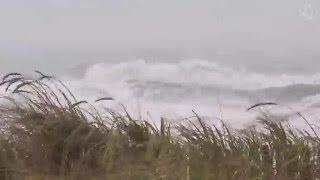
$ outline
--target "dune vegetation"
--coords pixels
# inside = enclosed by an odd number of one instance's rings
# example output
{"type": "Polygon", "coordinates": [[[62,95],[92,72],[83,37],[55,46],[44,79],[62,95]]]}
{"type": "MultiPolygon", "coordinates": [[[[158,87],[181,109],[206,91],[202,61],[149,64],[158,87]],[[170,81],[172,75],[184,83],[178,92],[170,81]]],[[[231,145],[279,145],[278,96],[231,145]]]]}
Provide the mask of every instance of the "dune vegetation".
{"type": "MultiPolygon", "coordinates": [[[[231,129],[226,126],[220,127],[209,125],[196,114],[179,124],[171,124],[163,117],[159,126],[154,125],[143,119],[133,119],[124,107],[123,112],[116,112],[109,109],[102,111],[82,100],[77,100],[64,84],[55,78],[37,72],[41,78],[33,80],[27,79],[18,73],[11,73],[5,76],[1,84],[5,95],[1,97],[0,116],[0,179],[9,180],[22,179],[33,180],[78,179],[89,180],[112,179],[145,180],[179,180],[233,180],[256,180],[260,179],[271,180],[289,179],[304,180],[314,180],[320,178],[320,140],[315,131],[311,134],[307,131],[292,128],[288,122],[273,121],[267,114],[256,120],[260,127],[242,130],[231,129]]],[[[111,97],[99,100],[111,100],[111,97]]]]}

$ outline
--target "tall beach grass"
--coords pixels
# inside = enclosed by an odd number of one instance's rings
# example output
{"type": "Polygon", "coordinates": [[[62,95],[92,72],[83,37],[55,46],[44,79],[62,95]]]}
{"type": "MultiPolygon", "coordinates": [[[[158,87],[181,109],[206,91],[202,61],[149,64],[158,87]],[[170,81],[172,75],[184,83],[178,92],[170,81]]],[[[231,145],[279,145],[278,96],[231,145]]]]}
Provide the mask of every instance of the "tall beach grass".
{"type": "MultiPolygon", "coordinates": [[[[1,97],[0,116],[0,179],[27,179],[32,180],[49,179],[97,179],[159,180],[163,179],[176,180],[230,180],[256,180],[260,179],[271,180],[289,179],[304,180],[314,180],[320,178],[320,140],[316,133],[311,134],[307,131],[291,128],[289,122],[278,122],[266,115],[261,116],[257,121],[262,128],[254,128],[242,130],[231,129],[225,125],[221,128],[206,124],[199,115],[194,112],[194,116],[177,125],[168,123],[164,118],[160,119],[160,126],[155,126],[142,119],[134,119],[124,108],[122,112],[116,112],[111,110],[99,111],[85,100],[78,100],[63,83],[38,71],[40,78],[35,80],[27,79],[18,73],[11,73],[5,76],[1,84],[5,95],[1,97]],[[87,108],[82,108],[85,103],[87,108]]],[[[99,99],[102,100],[111,100],[111,98],[99,99]]]]}

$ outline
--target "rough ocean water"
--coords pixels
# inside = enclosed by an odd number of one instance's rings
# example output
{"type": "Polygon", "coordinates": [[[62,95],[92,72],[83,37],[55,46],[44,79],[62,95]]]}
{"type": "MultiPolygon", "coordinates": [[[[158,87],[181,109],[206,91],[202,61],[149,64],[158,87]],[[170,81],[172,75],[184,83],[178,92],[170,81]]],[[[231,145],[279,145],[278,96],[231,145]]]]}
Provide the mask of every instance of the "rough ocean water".
{"type": "MultiPolygon", "coordinates": [[[[77,74],[71,70],[57,76],[72,90],[79,100],[87,100],[99,107],[105,107],[121,111],[123,105],[137,118],[141,116],[145,119],[157,121],[161,117],[165,117],[174,122],[193,115],[192,111],[196,112],[213,123],[217,122],[222,118],[225,122],[233,127],[240,128],[251,126],[261,111],[267,112],[279,117],[289,118],[296,125],[305,127],[305,122],[297,116],[295,112],[300,112],[309,119],[311,123],[317,124],[317,118],[320,105],[320,74],[315,71],[304,72],[304,71],[275,70],[277,66],[271,63],[267,65],[261,64],[270,70],[257,71],[258,67],[253,68],[249,66],[232,66],[222,62],[203,59],[194,59],[190,58],[173,61],[150,61],[146,59],[134,59],[116,62],[112,61],[102,61],[98,63],[90,63],[80,66],[69,66],[78,70],[77,74]],[[255,109],[248,112],[247,108],[258,102],[274,102],[282,105],[255,109]],[[113,97],[114,101],[94,103],[94,100],[103,97],[113,97]]],[[[292,69],[296,68],[292,63],[292,69]]]]}
{"type": "Polygon", "coordinates": [[[184,59],[180,61],[170,62],[152,62],[141,59],[139,60],[133,60],[116,63],[100,63],[91,65],[86,68],[82,77],[72,78],[67,75],[62,78],[73,91],[80,97],[84,99],[88,99],[92,102],[99,97],[109,96],[114,98],[115,102],[103,102],[106,104],[100,104],[117,110],[121,110],[120,104],[124,104],[128,109],[132,113],[137,117],[141,115],[147,119],[158,119],[162,116],[173,120],[191,116],[193,111],[208,119],[214,121],[221,118],[228,124],[237,127],[243,127],[250,126],[254,120],[261,112],[261,108],[247,112],[247,108],[256,103],[263,102],[275,102],[282,106],[268,107],[262,108],[263,110],[280,117],[286,117],[294,121],[296,125],[304,126],[304,122],[295,115],[296,112],[300,112],[309,119],[312,123],[317,124],[317,112],[320,105],[320,73],[270,73],[250,71],[250,69],[233,67],[202,59],[184,59]]]}

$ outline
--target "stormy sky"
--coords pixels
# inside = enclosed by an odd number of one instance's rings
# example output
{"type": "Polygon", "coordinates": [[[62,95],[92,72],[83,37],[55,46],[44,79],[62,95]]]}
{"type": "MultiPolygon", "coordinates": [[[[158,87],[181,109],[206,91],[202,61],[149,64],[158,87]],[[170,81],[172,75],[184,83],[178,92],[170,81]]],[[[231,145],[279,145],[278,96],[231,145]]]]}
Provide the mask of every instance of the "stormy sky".
{"type": "MultiPolygon", "coordinates": [[[[136,49],[172,49],[168,56],[175,55],[175,51],[186,53],[191,52],[191,49],[200,49],[199,53],[218,51],[224,52],[233,51],[238,58],[238,52],[245,51],[258,51],[260,57],[279,53],[283,55],[293,57],[297,56],[318,54],[320,41],[320,13],[320,2],[315,0],[0,0],[0,71],[8,70],[13,67],[19,70],[29,67],[36,67],[41,65],[48,70],[52,69],[59,62],[69,61],[83,63],[109,59],[105,56],[115,53],[113,58],[126,51],[137,52],[136,49]]],[[[152,55],[157,56],[163,52],[152,55]]]]}
{"type": "Polygon", "coordinates": [[[282,48],[287,47],[300,48],[316,48],[320,41],[318,34],[320,27],[319,15],[320,3],[314,0],[206,0],[27,0],[0,0],[0,43],[2,47],[7,43],[21,42],[21,45],[28,44],[36,46],[45,45],[59,47],[110,47],[121,48],[144,47],[199,47],[212,47],[245,48],[282,48]]]}

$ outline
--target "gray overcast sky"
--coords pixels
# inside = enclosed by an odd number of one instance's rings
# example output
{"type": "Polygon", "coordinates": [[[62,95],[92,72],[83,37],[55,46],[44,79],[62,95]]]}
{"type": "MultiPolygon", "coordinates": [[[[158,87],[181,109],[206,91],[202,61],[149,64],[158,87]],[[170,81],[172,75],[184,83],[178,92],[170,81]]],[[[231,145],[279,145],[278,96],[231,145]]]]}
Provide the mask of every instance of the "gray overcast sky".
{"type": "Polygon", "coordinates": [[[33,44],[40,46],[73,47],[116,47],[120,48],[135,47],[159,47],[180,46],[192,47],[196,46],[236,48],[252,48],[306,48],[317,49],[320,42],[319,36],[320,24],[319,18],[320,2],[315,0],[182,0],[0,0],[0,48],[15,41],[27,44],[33,44]]]}

